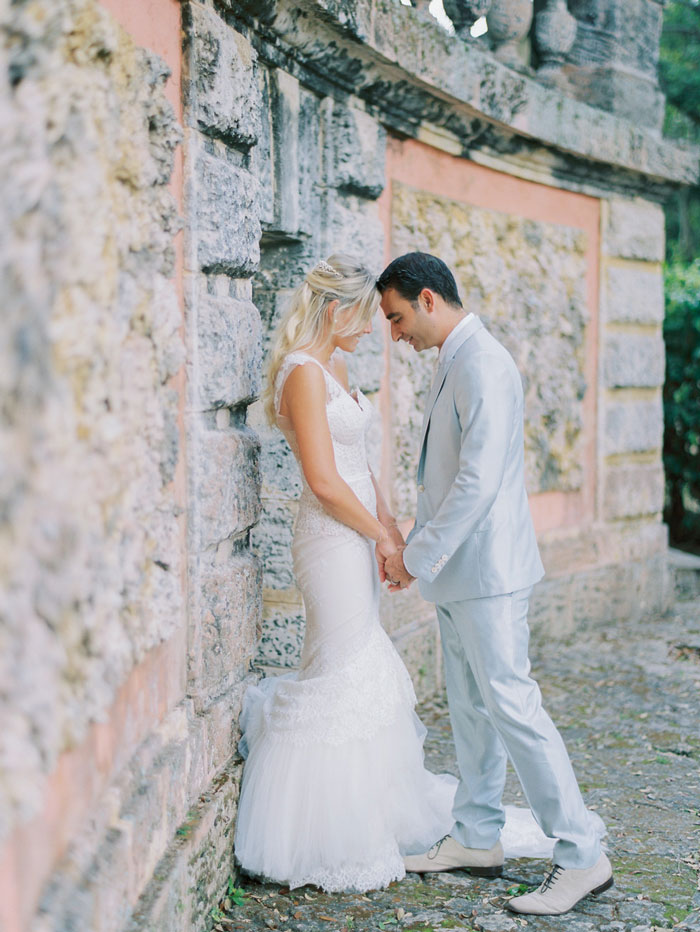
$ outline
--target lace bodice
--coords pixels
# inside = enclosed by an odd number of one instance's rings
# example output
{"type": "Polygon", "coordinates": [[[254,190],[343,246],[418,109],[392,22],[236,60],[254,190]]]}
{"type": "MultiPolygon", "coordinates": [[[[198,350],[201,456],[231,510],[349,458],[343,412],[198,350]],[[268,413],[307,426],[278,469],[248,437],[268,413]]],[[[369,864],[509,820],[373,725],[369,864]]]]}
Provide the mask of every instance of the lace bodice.
{"type": "Polygon", "coordinates": [[[333,518],[323,507],[309,487],[302,469],[296,436],[289,419],[279,414],[282,393],[287,377],[296,366],[310,363],[318,366],[324,374],[327,394],[326,412],[333,448],[336,467],[340,476],[348,483],[366,508],[376,515],[376,500],[367,459],[365,437],[372,415],[372,405],[359,389],[355,390],[356,399],[342,387],[317,359],[303,352],[294,352],[285,357],[278,372],[275,383],[275,410],[277,414],[277,423],[284,434],[300,467],[302,488],[295,528],[297,533],[356,534],[352,529],[333,518]]]}

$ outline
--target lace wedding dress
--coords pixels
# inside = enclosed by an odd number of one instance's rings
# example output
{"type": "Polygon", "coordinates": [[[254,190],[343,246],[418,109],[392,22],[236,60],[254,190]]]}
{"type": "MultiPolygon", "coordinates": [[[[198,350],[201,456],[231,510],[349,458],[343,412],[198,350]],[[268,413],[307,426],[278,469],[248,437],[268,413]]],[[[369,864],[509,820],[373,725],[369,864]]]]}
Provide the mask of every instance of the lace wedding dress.
{"type": "MultiPolygon", "coordinates": [[[[265,679],[246,692],[241,721],[243,735],[240,747],[246,759],[235,834],[235,853],[245,872],[294,887],[310,883],[330,892],[381,888],[405,875],[402,856],[427,850],[452,827],[451,809],[457,781],[449,775],[434,775],[425,769],[423,755],[424,727],[414,712],[415,696],[409,674],[379,622],[379,583],[373,542],[327,514],[301,475],[303,484],[293,542],[294,570],[306,609],[306,630],[299,672],[265,679]]],[[[338,472],[368,509],[376,514],[376,502],[365,450],[365,432],[371,416],[371,403],[357,390],[356,401],[313,357],[298,352],[285,357],[276,381],[275,404],[277,412],[285,380],[295,366],[310,363],[322,368],[327,386],[327,415],[338,472]]],[[[544,837],[527,810],[518,810],[512,827],[507,825],[514,853],[548,856],[552,843],[544,837]]],[[[298,460],[298,449],[289,420],[278,414],[278,423],[298,460]]]]}

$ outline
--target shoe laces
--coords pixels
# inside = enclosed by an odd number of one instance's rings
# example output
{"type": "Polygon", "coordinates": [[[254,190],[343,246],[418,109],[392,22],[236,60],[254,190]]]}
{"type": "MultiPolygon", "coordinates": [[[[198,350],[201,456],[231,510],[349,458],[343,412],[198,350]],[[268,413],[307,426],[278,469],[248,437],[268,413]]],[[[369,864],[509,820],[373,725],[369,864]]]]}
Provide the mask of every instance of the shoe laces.
{"type": "Polygon", "coordinates": [[[546,876],[540,888],[540,892],[544,893],[554,885],[559,877],[563,872],[564,869],[558,865],[554,865],[553,869],[546,876]]]}
{"type": "Polygon", "coordinates": [[[431,847],[427,854],[427,858],[431,860],[437,856],[442,845],[449,836],[449,833],[444,836],[437,842],[431,847]]]}

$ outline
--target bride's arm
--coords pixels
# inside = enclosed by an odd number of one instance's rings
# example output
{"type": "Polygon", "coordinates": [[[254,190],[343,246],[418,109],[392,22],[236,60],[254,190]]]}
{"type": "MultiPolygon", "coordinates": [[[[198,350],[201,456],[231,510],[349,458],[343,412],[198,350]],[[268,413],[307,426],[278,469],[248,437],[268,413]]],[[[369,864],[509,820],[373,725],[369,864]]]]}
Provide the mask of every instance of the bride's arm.
{"type": "Polygon", "coordinates": [[[309,486],[314,494],[332,516],[375,541],[386,556],[395,551],[396,546],[391,539],[387,528],[364,507],[348,484],[344,481],[337,471],[331,438],[326,415],[326,387],[324,375],[317,365],[311,363],[297,366],[287,378],[283,391],[283,408],[295,433],[303,472],[309,486]]]}
{"type": "Polygon", "coordinates": [[[370,468],[370,474],[374,487],[377,506],[377,515],[380,522],[387,530],[397,546],[402,547],[405,542],[395,517],[392,515],[391,510],[375,477],[370,468]]]}
{"type": "MultiPolygon", "coordinates": [[[[403,547],[405,542],[402,534],[372,470],[368,467],[375,491],[378,521],[387,529],[391,538],[398,547],[403,547]]],[[[344,388],[350,393],[347,365],[342,357],[332,357],[331,361],[335,375],[344,388]]]]}

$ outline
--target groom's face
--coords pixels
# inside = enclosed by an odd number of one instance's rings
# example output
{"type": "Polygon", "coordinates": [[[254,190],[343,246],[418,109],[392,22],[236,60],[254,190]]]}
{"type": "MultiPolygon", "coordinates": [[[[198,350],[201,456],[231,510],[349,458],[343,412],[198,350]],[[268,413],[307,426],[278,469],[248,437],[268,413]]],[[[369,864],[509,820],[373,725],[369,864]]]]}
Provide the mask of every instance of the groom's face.
{"type": "Polygon", "coordinates": [[[403,297],[393,288],[388,288],[382,296],[381,306],[386,318],[390,323],[392,339],[396,342],[402,340],[406,341],[417,351],[421,351],[435,345],[431,324],[428,313],[421,307],[421,296],[419,295],[415,303],[403,297]]]}

